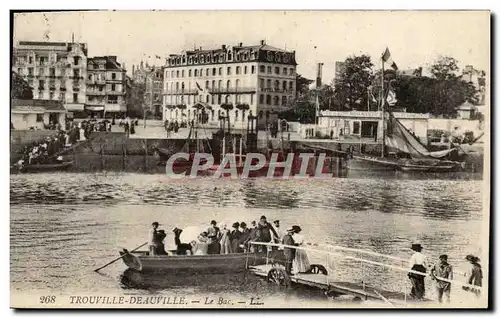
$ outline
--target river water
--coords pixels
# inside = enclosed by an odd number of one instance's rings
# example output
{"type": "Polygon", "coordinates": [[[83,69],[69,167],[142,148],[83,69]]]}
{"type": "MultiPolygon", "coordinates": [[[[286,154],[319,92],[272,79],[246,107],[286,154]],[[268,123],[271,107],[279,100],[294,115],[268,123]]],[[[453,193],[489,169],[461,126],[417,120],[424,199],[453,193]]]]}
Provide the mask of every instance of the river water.
{"type": "MultiPolygon", "coordinates": [[[[479,253],[488,247],[479,245],[484,216],[482,210],[482,180],[475,175],[444,175],[368,174],[364,172],[342,178],[322,180],[237,180],[204,178],[173,181],[162,175],[111,173],[87,174],[66,173],[60,174],[23,174],[11,176],[10,202],[11,276],[11,292],[43,292],[55,291],[63,293],[96,292],[120,295],[142,294],[153,295],[231,295],[242,298],[258,296],[263,298],[272,297],[288,301],[293,300],[295,305],[313,301],[324,302],[326,297],[317,291],[300,288],[282,290],[253,275],[182,277],[140,277],[140,284],[129,276],[123,263],[118,262],[102,270],[100,275],[92,270],[117,257],[119,248],[131,249],[146,241],[151,221],[160,221],[169,234],[172,227],[207,226],[211,220],[244,221],[248,224],[265,214],[269,220],[280,219],[283,226],[300,225],[307,241],[363,249],[409,259],[411,242],[418,240],[424,247],[424,253],[433,261],[443,252],[449,255],[450,263],[460,268],[467,253],[479,253]]],[[[400,289],[402,276],[400,272],[357,264],[343,265],[339,260],[334,266],[338,279],[358,282],[362,280],[389,289],[400,289]]],[[[167,246],[173,246],[171,234],[167,239],[167,246]]],[[[314,263],[317,255],[310,255],[314,263]]]]}

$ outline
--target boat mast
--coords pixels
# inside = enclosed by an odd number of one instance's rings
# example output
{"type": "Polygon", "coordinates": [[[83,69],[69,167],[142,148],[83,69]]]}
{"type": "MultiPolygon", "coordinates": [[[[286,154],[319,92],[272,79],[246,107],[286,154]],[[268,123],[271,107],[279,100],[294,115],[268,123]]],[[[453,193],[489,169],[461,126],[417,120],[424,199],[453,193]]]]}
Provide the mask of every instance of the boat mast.
{"type": "Polygon", "coordinates": [[[381,157],[384,158],[385,156],[385,100],[384,95],[385,97],[384,90],[384,64],[383,55],[381,58],[382,67],[381,86],[381,107],[382,127],[382,142],[381,157]]]}

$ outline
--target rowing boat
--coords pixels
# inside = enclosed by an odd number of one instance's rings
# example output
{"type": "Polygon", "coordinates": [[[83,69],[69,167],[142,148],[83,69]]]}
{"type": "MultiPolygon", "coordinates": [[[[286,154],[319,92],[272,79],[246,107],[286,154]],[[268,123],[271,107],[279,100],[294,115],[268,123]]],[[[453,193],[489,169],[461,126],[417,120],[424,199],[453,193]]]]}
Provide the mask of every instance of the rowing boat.
{"type": "Polygon", "coordinates": [[[71,167],[73,165],[73,161],[69,161],[67,162],[56,163],[48,164],[28,164],[23,166],[19,168],[20,167],[13,166],[11,169],[12,172],[28,172],[32,173],[39,172],[58,171],[62,171],[67,169],[71,167]]]}
{"type": "Polygon", "coordinates": [[[252,253],[218,254],[198,255],[175,255],[173,251],[169,251],[170,255],[151,256],[147,251],[143,251],[129,252],[124,250],[119,252],[125,265],[134,270],[142,272],[168,272],[169,274],[186,273],[235,273],[245,271],[247,264],[252,265],[265,264],[265,256],[252,253]]]}

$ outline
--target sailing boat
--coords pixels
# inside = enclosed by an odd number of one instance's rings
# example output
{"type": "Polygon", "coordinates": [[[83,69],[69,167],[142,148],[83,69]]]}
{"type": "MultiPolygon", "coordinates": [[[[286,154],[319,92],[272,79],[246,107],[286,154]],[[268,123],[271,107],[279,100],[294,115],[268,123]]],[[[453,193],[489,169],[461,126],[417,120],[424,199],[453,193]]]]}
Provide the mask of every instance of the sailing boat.
{"type": "Polygon", "coordinates": [[[352,168],[359,165],[369,168],[388,170],[396,170],[422,172],[443,172],[459,170],[465,168],[465,163],[456,161],[448,160],[452,154],[458,152],[458,148],[452,148],[440,151],[431,152],[396,118],[390,109],[386,109],[387,97],[395,98],[388,93],[387,96],[384,91],[384,63],[388,63],[397,71],[396,65],[391,59],[388,47],[381,58],[382,65],[381,88],[381,117],[383,125],[382,134],[382,143],[381,158],[360,154],[356,155],[351,152],[348,164],[348,168],[352,168]],[[395,158],[386,156],[386,149],[392,150],[391,153],[396,154],[395,158]]]}

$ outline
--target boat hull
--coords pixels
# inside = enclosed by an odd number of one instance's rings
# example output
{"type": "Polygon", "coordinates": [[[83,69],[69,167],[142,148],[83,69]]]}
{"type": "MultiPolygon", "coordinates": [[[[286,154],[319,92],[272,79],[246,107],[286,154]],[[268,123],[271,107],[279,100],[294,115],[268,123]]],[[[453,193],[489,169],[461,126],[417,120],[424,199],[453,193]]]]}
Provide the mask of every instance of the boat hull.
{"type": "MultiPolygon", "coordinates": [[[[73,165],[73,161],[69,161],[71,162],[66,162],[54,164],[38,164],[26,165],[21,168],[22,169],[17,169],[19,173],[20,172],[33,173],[40,172],[61,171],[67,170],[68,169],[73,165]]],[[[16,169],[17,168],[12,169],[15,171],[16,169]]]]}
{"type": "Polygon", "coordinates": [[[171,274],[200,273],[200,274],[207,273],[236,273],[245,271],[247,265],[252,265],[262,264],[266,263],[265,256],[252,253],[220,254],[198,255],[178,255],[156,256],[151,256],[146,252],[136,252],[130,253],[123,251],[119,251],[125,265],[134,270],[142,272],[159,272],[171,274]]]}

